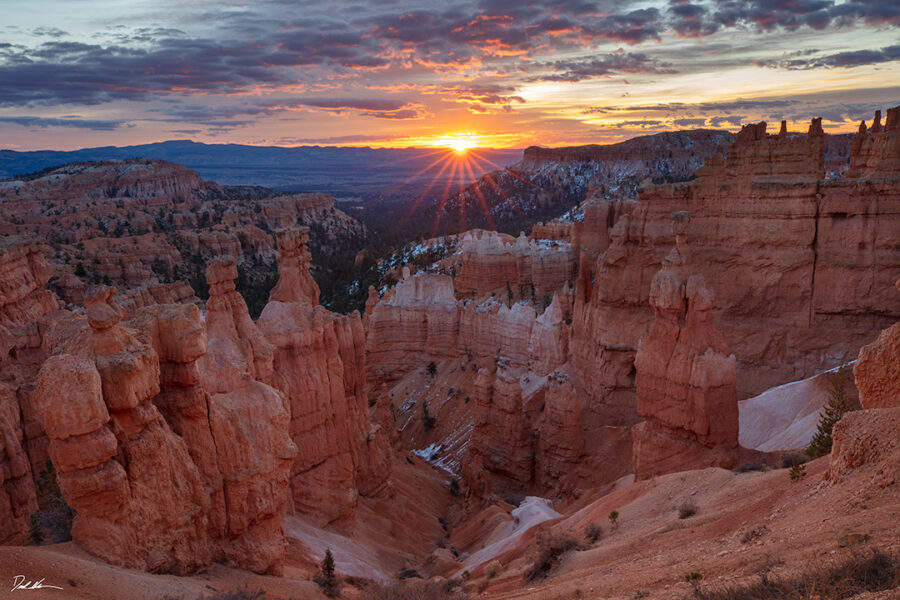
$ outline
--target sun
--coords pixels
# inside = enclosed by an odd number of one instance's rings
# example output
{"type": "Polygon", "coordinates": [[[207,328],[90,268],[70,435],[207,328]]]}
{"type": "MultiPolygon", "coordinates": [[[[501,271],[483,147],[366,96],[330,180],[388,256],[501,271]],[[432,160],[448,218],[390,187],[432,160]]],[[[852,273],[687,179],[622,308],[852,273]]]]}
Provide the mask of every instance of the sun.
{"type": "Polygon", "coordinates": [[[458,154],[464,154],[470,149],[478,146],[478,140],[475,135],[466,133],[455,133],[434,138],[433,145],[446,147],[452,149],[458,154]]]}
{"type": "Polygon", "coordinates": [[[475,142],[471,140],[461,139],[450,141],[447,145],[458,153],[463,154],[469,149],[476,146],[475,142]]]}

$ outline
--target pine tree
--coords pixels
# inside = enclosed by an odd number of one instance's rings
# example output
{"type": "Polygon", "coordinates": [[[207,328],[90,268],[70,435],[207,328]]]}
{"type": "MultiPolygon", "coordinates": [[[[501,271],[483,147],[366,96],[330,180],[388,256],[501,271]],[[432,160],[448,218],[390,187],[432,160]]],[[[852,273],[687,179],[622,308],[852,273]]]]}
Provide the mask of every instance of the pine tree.
{"type": "Polygon", "coordinates": [[[817,426],[817,430],[805,452],[812,458],[817,458],[830,453],[832,445],[832,432],[834,424],[841,420],[844,414],[852,409],[846,398],[845,383],[846,374],[843,364],[836,372],[831,375],[829,385],[829,402],[824,406],[817,426]]]}
{"type": "Polygon", "coordinates": [[[320,575],[316,576],[315,580],[322,590],[324,594],[330,598],[338,597],[340,594],[340,582],[336,576],[335,563],[333,556],[329,548],[326,553],[320,567],[321,571],[320,575]]]}
{"type": "Polygon", "coordinates": [[[791,483],[795,483],[803,479],[806,475],[806,467],[798,456],[793,461],[789,471],[791,483]]]}

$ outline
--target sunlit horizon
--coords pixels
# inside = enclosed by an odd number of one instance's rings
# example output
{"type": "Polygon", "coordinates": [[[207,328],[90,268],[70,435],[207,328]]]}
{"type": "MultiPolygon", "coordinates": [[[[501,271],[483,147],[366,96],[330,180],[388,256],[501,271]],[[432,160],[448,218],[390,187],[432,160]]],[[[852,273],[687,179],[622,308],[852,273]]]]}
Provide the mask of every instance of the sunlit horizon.
{"type": "Polygon", "coordinates": [[[178,0],[124,0],[113,4],[100,0],[42,0],[7,0],[0,46],[0,150],[68,150],[105,146],[126,146],[173,140],[285,147],[314,146],[390,148],[446,146],[462,152],[465,146],[513,148],[615,143],[645,134],[703,128],[737,131],[743,123],[787,121],[790,131],[804,131],[811,117],[822,117],[826,133],[850,133],[874,112],[900,103],[900,14],[877,3],[835,0],[805,3],[727,2],[723,0],[643,0],[639,3],[510,3],[481,0],[447,3],[303,2],[302,16],[288,0],[243,4],[207,2],[202,10],[178,0]]]}

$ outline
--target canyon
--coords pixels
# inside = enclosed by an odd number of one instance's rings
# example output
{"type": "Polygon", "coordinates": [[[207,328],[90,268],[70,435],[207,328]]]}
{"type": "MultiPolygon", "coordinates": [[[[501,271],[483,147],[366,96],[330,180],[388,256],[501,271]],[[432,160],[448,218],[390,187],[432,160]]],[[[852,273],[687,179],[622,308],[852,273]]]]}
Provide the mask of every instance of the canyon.
{"type": "MultiPolygon", "coordinates": [[[[205,572],[217,587],[250,581],[273,594],[319,597],[311,578],[328,546],[344,574],[383,581],[405,571],[497,598],[579,597],[583,594],[669,598],[691,591],[683,573],[702,567],[707,578],[752,577],[768,553],[776,552],[793,567],[833,551],[835,537],[851,532],[896,553],[897,489],[900,479],[898,340],[900,333],[900,113],[897,106],[849,139],[827,137],[816,118],[805,132],[767,133],[766,123],[747,125],[736,135],[710,132],[637,142],[623,148],[528,149],[524,161],[533,172],[571,162],[593,168],[566,216],[534,225],[529,235],[479,229],[418,244],[434,262],[401,264],[368,292],[364,315],[327,310],[314,274],[317,257],[364,231],[325,195],[273,196],[263,190],[219,187],[176,165],[143,160],[61,167],[32,178],[1,182],[0,250],[0,563],[29,564],[52,558],[53,574],[72,578],[80,568],[115,581],[127,567],[158,596],[183,586],[199,596],[205,572]],[[809,443],[827,394],[805,381],[838,367],[855,375],[848,398],[859,405],[835,425],[832,453],[811,462],[805,479],[795,486],[780,466],[809,443]],[[61,498],[74,512],[69,543],[24,548],[35,527],[33,515],[47,510],[40,474],[52,465],[61,498]],[[540,544],[556,536],[583,536],[615,510],[606,540],[577,548],[542,582],[524,575],[540,544]],[[277,278],[256,313],[237,288],[243,268],[263,262],[277,266],[277,278]],[[682,498],[700,503],[701,516],[682,523],[671,511],[682,498]],[[771,413],[803,406],[781,421],[771,413]],[[205,217],[209,231],[191,231],[205,217]]],[[[86,599],[102,584],[85,582],[67,591],[86,599]]],[[[346,597],[366,597],[365,585],[347,584],[346,597]]]]}

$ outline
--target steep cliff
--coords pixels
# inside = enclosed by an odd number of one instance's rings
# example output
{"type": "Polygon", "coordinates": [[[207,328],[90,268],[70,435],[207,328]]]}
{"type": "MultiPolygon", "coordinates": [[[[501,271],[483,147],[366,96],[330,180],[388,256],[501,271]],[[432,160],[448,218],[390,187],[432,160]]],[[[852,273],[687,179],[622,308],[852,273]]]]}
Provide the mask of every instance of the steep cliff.
{"type": "Polygon", "coordinates": [[[30,239],[14,237],[0,238],[0,448],[0,543],[20,543],[24,541],[30,515],[37,509],[36,489],[33,478],[42,469],[47,457],[47,438],[41,426],[33,399],[34,378],[44,358],[41,346],[41,321],[58,308],[58,301],[52,293],[43,288],[53,273],[45,258],[46,246],[30,239]]]}
{"type": "MultiPolygon", "coordinates": [[[[589,394],[605,395],[612,407],[627,407],[632,386],[627,379],[638,338],[650,327],[649,297],[650,283],[669,247],[669,214],[683,209],[691,212],[689,231],[695,264],[715,296],[722,330],[738,361],[738,394],[743,398],[784,382],[810,376],[815,369],[831,367],[897,318],[897,303],[889,296],[900,259],[897,242],[900,171],[881,171],[877,178],[854,177],[852,168],[844,178],[823,179],[823,137],[817,120],[806,135],[785,133],[765,136],[764,125],[746,127],[728,153],[727,160],[711,159],[691,182],[647,188],[633,213],[622,216],[612,229],[610,246],[594,266],[590,301],[576,303],[571,356],[589,394]]],[[[878,151],[888,156],[894,151],[889,143],[881,142],[878,151]]],[[[861,134],[887,139],[897,131],[861,134]]]]}
{"type": "Polygon", "coordinates": [[[729,355],[724,336],[714,327],[713,296],[701,276],[694,275],[684,234],[689,218],[682,212],[676,222],[676,246],[666,258],[664,266],[651,281],[650,304],[654,311],[654,321],[648,332],[641,338],[635,358],[637,412],[646,420],[633,428],[635,478],[642,479],[664,473],[711,465],[731,467],[737,459],[738,433],[738,409],[736,389],[736,361],[733,354],[729,355]]]}
{"type": "Polygon", "coordinates": [[[366,380],[365,336],[360,314],[338,315],[316,305],[319,292],[309,275],[309,255],[303,244],[307,230],[298,229],[279,232],[279,280],[258,322],[259,329],[274,349],[272,384],[284,394],[291,415],[290,435],[300,449],[291,471],[291,485],[294,510],[324,525],[335,521],[347,525],[353,522],[359,495],[374,496],[390,493],[390,436],[370,421],[366,380]]]}

